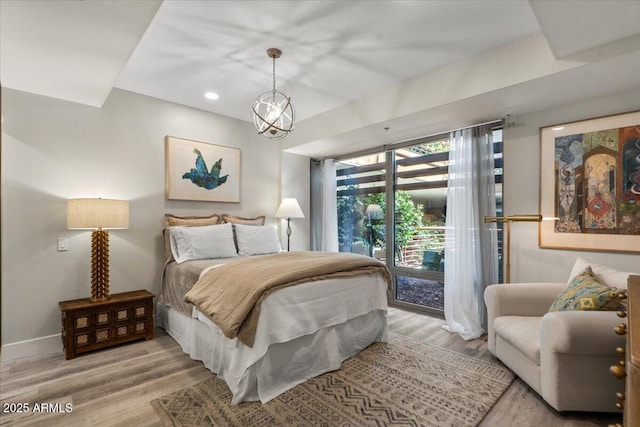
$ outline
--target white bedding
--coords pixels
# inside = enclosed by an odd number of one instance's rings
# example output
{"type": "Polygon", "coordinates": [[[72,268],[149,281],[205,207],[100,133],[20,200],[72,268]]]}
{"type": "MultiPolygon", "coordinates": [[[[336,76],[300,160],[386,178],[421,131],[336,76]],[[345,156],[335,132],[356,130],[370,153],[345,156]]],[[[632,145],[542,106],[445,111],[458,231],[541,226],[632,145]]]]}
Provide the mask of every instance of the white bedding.
{"type": "Polygon", "coordinates": [[[300,383],[327,371],[338,369],[343,360],[352,356],[373,342],[387,340],[386,312],[387,308],[387,285],[383,277],[368,275],[364,276],[310,282],[280,290],[268,296],[263,302],[253,348],[244,345],[237,338],[229,339],[205,316],[195,310],[194,315],[190,318],[162,304],[158,305],[159,324],[172,336],[193,359],[203,361],[205,366],[226,381],[233,395],[232,405],[248,400],[259,400],[264,403],[300,383]]]}

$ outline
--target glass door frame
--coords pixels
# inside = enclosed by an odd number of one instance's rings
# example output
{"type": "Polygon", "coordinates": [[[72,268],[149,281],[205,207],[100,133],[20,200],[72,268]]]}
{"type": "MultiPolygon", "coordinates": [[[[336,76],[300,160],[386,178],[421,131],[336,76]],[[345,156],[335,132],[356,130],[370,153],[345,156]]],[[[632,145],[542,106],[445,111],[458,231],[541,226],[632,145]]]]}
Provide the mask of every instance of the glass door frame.
{"type": "Polygon", "coordinates": [[[386,264],[391,274],[392,283],[391,296],[389,303],[390,305],[400,307],[441,317],[444,317],[444,311],[442,310],[430,307],[397,299],[397,280],[398,276],[403,276],[436,281],[444,283],[444,272],[437,272],[406,267],[396,266],[395,252],[396,242],[395,206],[396,182],[397,175],[395,150],[403,147],[418,145],[429,142],[441,140],[443,135],[439,135],[412,141],[410,144],[400,144],[389,147],[385,147],[386,175],[386,233],[387,237],[386,252],[386,264]]]}

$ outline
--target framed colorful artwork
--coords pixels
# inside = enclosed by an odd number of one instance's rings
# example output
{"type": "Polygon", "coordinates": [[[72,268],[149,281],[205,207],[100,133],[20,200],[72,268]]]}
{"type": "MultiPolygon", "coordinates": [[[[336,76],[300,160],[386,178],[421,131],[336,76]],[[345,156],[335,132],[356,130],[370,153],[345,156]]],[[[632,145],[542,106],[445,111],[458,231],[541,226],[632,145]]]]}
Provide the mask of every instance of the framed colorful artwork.
{"type": "Polygon", "coordinates": [[[240,149],[173,137],[165,136],[166,150],[166,199],[240,203],[241,154],[240,149]]]}
{"type": "Polygon", "coordinates": [[[602,251],[640,252],[640,111],[545,127],[540,129],[541,155],[540,198],[540,212],[545,219],[539,224],[539,246],[543,248],[553,248],[602,251]]]}

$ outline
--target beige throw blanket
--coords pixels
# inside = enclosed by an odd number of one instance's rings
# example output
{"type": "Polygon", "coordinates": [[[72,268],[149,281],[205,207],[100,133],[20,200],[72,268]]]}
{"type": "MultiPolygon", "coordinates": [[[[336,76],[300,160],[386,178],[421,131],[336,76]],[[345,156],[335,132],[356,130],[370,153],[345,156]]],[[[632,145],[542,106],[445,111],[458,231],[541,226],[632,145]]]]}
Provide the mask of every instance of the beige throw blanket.
{"type": "Polygon", "coordinates": [[[237,337],[246,345],[252,348],[262,300],[272,292],[293,285],[330,278],[347,277],[365,274],[382,274],[390,288],[391,278],[385,265],[378,260],[360,255],[348,253],[308,252],[288,252],[241,259],[213,269],[205,273],[185,296],[185,301],[193,304],[216,324],[228,338],[237,337]]]}

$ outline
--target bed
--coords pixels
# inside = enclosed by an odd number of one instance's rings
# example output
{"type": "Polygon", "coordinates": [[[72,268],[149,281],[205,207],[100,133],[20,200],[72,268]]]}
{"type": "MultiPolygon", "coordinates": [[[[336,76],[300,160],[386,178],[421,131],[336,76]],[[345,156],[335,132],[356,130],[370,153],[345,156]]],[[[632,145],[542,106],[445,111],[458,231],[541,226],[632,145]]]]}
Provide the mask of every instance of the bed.
{"type": "Polygon", "coordinates": [[[325,257],[320,253],[282,253],[275,227],[263,226],[264,217],[254,218],[229,217],[209,220],[215,224],[201,224],[202,217],[192,217],[178,223],[167,220],[167,245],[174,243],[174,251],[168,250],[157,308],[158,325],[166,330],[192,359],[202,361],[204,365],[227,383],[233,395],[232,404],[258,400],[264,403],[302,382],[328,371],[339,369],[342,362],[374,342],[387,340],[387,294],[390,283],[388,272],[380,262],[366,257],[368,263],[379,263],[382,268],[363,270],[362,274],[330,275],[300,281],[294,286],[277,287],[261,298],[255,328],[251,340],[230,334],[226,327],[214,323],[215,313],[209,313],[206,306],[197,307],[185,301],[185,296],[203,287],[202,283],[214,277],[222,284],[232,271],[247,271],[247,266],[266,262],[283,271],[292,266],[290,257],[325,257]],[[195,235],[205,230],[216,229],[215,240],[209,234],[204,241],[226,241],[225,248],[214,250],[216,257],[197,258],[208,254],[199,253],[178,259],[173,255],[193,242],[180,246],[180,239],[171,238],[179,230],[195,235]],[[226,227],[214,227],[219,221],[230,225],[226,227]]]}

